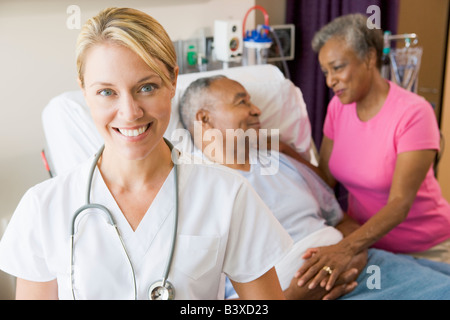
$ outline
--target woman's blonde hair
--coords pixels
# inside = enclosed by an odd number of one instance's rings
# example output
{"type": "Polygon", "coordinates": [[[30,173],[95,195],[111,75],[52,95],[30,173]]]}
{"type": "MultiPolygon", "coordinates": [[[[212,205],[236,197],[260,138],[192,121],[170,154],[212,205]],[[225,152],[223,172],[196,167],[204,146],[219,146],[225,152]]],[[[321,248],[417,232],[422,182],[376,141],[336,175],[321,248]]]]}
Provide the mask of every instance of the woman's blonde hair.
{"type": "Polygon", "coordinates": [[[102,11],[96,16],[88,20],[82,28],[77,40],[76,56],[77,66],[77,72],[82,86],[84,87],[84,68],[86,52],[93,46],[108,42],[112,42],[126,47],[139,55],[150,68],[161,77],[164,84],[170,87],[175,79],[176,75],[175,70],[177,66],[177,62],[175,50],[172,41],[162,26],[152,17],[138,10],[129,8],[107,8],[102,11]],[[166,67],[169,74],[169,78],[164,70],[157,64],[157,60],[161,61],[166,67]]]}

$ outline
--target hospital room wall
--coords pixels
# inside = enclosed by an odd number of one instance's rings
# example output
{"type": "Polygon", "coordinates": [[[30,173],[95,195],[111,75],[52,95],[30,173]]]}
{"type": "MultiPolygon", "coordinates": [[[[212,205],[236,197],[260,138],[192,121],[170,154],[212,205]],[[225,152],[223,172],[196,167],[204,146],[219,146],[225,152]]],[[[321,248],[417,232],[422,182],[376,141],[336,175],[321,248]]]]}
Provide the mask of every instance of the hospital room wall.
{"type": "MultiPolygon", "coordinates": [[[[447,48],[446,60],[446,64],[444,84],[444,91],[442,107],[441,124],[441,131],[443,135],[445,143],[445,148],[442,154],[442,158],[439,165],[438,170],[438,179],[440,183],[444,197],[450,202],[450,48],[447,48]]],[[[448,36],[448,43],[450,43],[450,26],[449,24],[448,36]]]]}
{"type": "MultiPolygon", "coordinates": [[[[0,5],[0,106],[1,110],[0,125],[0,218],[10,216],[26,189],[48,177],[40,158],[40,152],[45,143],[41,122],[41,112],[51,98],[63,92],[77,89],[75,65],[75,44],[79,29],[71,29],[66,25],[74,11],[67,12],[70,5],[76,5],[80,10],[80,20],[81,24],[103,8],[110,6],[123,6],[124,1],[116,0],[43,0],[39,1],[29,0],[1,0],[0,5]]],[[[125,5],[145,11],[155,17],[166,29],[173,40],[187,39],[195,36],[199,30],[206,29],[212,32],[215,19],[242,19],[246,11],[255,4],[254,0],[127,0],[125,5]]],[[[255,21],[252,15],[248,20],[249,27],[255,21]]]]}
{"type": "Polygon", "coordinates": [[[448,51],[449,22],[450,6],[448,0],[429,0],[425,6],[422,0],[401,0],[399,18],[398,33],[409,33],[413,32],[418,35],[419,45],[424,48],[419,76],[418,94],[422,96],[434,106],[437,118],[440,122],[442,132],[444,136],[444,146],[443,153],[437,168],[437,175],[443,194],[447,201],[450,201],[450,156],[449,148],[450,136],[450,51],[448,51]],[[416,22],[421,20],[421,24],[416,22]]]}
{"type": "Polygon", "coordinates": [[[443,153],[437,169],[437,175],[444,197],[450,202],[450,155],[449,151],[450,131],[450,77],[448,68],[450,62],[447,51],[448,44],[447,40],[449,28],[449,21],[450,5],[448,0],[431,0],[427,1],[425,6],[422,0],[400,0],[398,27],[398,33],[417,33],[419,41],[418,45],[423,48],[423,53],[418,81],[418,94],[424,97],[434,107],[437,118],[441,125],[441,130],[444,134],[446,146],[443,153]]]}

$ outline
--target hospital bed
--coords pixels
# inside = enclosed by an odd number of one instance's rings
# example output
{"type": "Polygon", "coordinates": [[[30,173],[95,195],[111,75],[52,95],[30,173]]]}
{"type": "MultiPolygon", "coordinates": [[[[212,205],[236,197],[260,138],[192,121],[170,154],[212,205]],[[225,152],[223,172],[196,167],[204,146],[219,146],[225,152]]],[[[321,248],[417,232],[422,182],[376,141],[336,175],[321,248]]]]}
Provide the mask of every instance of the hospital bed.
{"type": "MultiPolygon", "coordinates": [[[[182,128],[178,112],[179,101],[185,90],[191,82],[198,78],[221,74],[238,81],[245,87],[251,96],[252,102],[261,109],[260,121],[262,128],[271,129],[279,129],[280,140],[290,145],[312,163],[317,163],[317,153],[311,138],[311,128],[305,103],[300,89],[284,76],[278,68],[272,65],[259,65],[225,69],[198,73],[184,74],[178,77],[176,94],[172,101],[171,121],[165,135],[178,149],[189,150],[187,146],[171,140],[174,130],[182,128]]],[[[44,109],[42,115],[42,120],[46,143],[43,154],[48,170],[52,176],[64,173],[96,153],[103,143],[102,139],[95,127],[81,90],[62,93],[53,98],[44,109]]],[[[15,282],[13,278],[0,271],[0,299],[14,299],[15,282]]],[[[0,220],[0,239],[8,222],[0,220]]]]}
{"type": "MultiPolygon", "coordinates": [[[[260,123],[262,128],[279,130],[280,140],[288,144],[312,163],[317,163],[317,153],[311,138],[311,127],[301,90],[288,80],[278,68],[272,65],[256,65],[179,75],[177,83],[176,94],[172,101],[171,120],[164,136],[178,148],[185,151],[192,151],[191,147],[186,145],[187,139],[174,139],[174,133],[176,129],[181,129],[182,125],[179,118],[178,105],[181,97],[190,83],[198,78],[221,74],[240,82],[250,94],[252,102],[261,109],[260,123]]],[[[53,98],[45,108],[42,115],[43,126],[46,140],[45,157],[52,175],[61,174],[95,153],[103,143],[102,139],[95,127],[84,99],[81,90],[63,93],[53,98]]]]}

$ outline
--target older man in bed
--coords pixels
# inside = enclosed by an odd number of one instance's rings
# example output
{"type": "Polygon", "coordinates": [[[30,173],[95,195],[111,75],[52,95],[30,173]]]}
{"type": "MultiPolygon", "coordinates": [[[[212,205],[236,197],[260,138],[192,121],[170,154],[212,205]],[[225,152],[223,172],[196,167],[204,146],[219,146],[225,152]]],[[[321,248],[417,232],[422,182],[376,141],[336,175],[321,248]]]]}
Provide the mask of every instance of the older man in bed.
{"type": "MultiPolygon", "coordinates": [[[[299,279],[294,276],[305,260],[311,258],[311,254],[305,254],[309,248],[333,245],[360,226],[342,212],[332,192],[314,172],[311,167],[277,151],[257,148],[266,144],[262,139],[259,117],[262,112],[252,103],[249,95],[241,84],[223,76],[197,79],[188,87],[181,100],[179,108],[182,123],[194,139],[195,153],[207,161],[219,163],[236,170],[246,177],[293,239],[295,243],[294,248],[276,268],[283,288],[288,299],[446,299],[450,299],[450,265],[374,249],[367,250],[354,257],[350,268],[344,272],[331,284],[329,280],[333,271],[331,267],[310,271],[318,274],[308,282],[299,285],[299,279]]],[[[237,298],[231,286],[227,286],[226,298],[237,298]]],[[[281,142],[282,150],[292,150],[281,142]]]]}

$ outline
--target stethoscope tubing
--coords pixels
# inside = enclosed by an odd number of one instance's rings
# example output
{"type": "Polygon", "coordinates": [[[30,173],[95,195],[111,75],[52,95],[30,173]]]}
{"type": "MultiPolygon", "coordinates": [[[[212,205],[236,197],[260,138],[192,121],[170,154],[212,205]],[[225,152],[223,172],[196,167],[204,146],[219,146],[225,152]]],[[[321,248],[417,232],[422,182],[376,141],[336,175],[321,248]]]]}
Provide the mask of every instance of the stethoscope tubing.
{"type": "MultiPolygon", "coordinates": [[[[74,213],[71,226],[70,247],[71,260],[70,263],[70,278],[72,298],[76,301],[73,284],[74,278],[74,239],[76,232],[76,220],[81,213],[88,209],[98,209],[105,213],[108,219],[108,223],[113,226],[125,253],[132,272],[134,291],[134,299],[137,300],[137,288],[135,271],[122,237],[110,211],[103,205],[94,203],[90,203],[90,196],[94,171],[97,165],[98,161],[104,150],[104,144],[98,151],[90,168],[89,173],[86,195],[86,203],[82,206],[74,213]]],[[[176,241],[178,221],[178,170],[177,161],[173,161],[174,165],[175,193],[176,197],[175,204],[175,210],[173,228],[173,232],[171,242],[171,248],[164,271],[162,279],[162,286],[165,287],[169,274],[174,254],[176,241]]],[[[171,151],[171,156],[177,158],[176,151],[173,146],[168,140],[164,139],[171,151]]]]}
{"type": "MultiPolygon", "coordinates": [[[[178,167],[174,160],[174,169],[175,189],[175,193],[176,197],[175,204],[175,213],[174,217],[172,237],[171,244],[171,248],[164,271],[163,277],[162,280],[162,286],[165,286],[167,281],[172,263],[173,258],[177,234],[178,218],[178,191],[179,193],[178,186],[178,167]]],[[[171,150],[171,155],[173,156],[175,152],[177,152],[172,145],[171,150]]]]}
{"type": "Polygon", "coordinates": [[[70,263],[71,267],[70,277],[71,285],[72,299],[76,300],[73,286],[74,260],[74,239],[76,231],[75,228],[76,217],[84,211],[90,209],[98,209],[104,212],[109,220],[109,222],[114,229],[120,241],[122,246],[131,269],[133,281],[134,289],[134,299],[137,300],[137,288],[135,272],[129,255],[123,240],[122,236],[121,236],[116,224],[114,221],[110,212],[106,207],[100,204],[85,204],[76,211],[73,218],[72,223],[72,230],[70,240],[71,255],[71,259],[70,263]]]}

